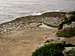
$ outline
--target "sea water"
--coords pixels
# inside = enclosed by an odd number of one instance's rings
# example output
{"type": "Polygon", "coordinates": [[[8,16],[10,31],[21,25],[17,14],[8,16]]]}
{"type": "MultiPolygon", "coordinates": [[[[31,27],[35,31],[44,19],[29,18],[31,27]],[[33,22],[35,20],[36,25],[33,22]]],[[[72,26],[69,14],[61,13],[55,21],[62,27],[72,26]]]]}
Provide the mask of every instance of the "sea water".
{"type": "Polygon", "coordinates": [[[66,11],[70,11],[75,10],[75,0],[0,0],[0,24],[8,21],[14,20],[15,18],[24,16],[29,15],[39,15],[43,12],[50,11],[61,11],[65,10],[66,11]]]}

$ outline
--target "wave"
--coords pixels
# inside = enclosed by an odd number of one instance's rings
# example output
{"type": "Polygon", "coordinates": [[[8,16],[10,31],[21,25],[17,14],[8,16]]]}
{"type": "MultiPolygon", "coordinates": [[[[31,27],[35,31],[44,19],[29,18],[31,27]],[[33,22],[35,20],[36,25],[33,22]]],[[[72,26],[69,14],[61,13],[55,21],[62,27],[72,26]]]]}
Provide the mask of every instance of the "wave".
{"type": "Polygon", "coordinates": [[[67,12],[64,10],[48,10],[50,11],[38,12],[30,14],[32,15],[41,15],[45,13],[54,12],[67,12]]]}

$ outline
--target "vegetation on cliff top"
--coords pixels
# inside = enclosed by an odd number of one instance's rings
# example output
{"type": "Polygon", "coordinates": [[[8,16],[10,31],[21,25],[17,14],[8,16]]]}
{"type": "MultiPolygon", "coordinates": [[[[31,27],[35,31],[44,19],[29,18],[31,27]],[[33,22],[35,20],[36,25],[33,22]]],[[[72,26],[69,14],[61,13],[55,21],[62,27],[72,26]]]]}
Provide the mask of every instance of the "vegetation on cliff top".
{"type": "Polygon", "coordinates": [[[64,53],[63,52],[66,46],[67,47],[74,47],[75,45],[70,44],[66,44],[65,42],[63,43],[50,43],[46,44],[35,50],[36,51],[32,53],[32,56],[64,56],[66,54],[64,53]]]}
{"type": "Polygon", "coordinates": [[[34,52],[33,51],[32,56],[63,56],[62,50],[63,51],[64,50],[64,46],[61,44],[47,44],[43,46],[38,49],[34,52]]]}

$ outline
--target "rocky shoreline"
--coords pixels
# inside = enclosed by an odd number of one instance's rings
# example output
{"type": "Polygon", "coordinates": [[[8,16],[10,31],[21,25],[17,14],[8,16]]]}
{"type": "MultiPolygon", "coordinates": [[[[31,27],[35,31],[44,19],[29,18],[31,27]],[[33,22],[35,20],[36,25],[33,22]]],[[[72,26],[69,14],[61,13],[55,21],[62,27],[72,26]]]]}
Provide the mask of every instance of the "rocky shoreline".
{"type": "Polygon", "coordinates": [[[36,28],[43,23],[47,25],[50,25],[55,24],[52,26],[58,26],[63,19],[64,19],[64,14],[65,16],[66,12],[45,12],[47,13],[43,13],[42,15],[31,15],[23,17],[16,18],[16,19],[9,22],[6,22],[2,24],[0,24],[0,32],[1,34],[8,33],[15,31],[27,29],[26,30],[29,28],[32,29],[32,28],[36,28]]]}

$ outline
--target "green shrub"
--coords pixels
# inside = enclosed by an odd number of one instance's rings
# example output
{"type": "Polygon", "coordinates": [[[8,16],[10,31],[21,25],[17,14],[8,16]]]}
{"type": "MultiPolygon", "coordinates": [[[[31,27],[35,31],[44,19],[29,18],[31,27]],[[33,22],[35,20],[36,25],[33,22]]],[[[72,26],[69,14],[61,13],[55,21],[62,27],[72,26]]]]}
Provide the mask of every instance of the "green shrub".
{"type": "Polygon", "coordinates": [[[57,32],[56,35],[59,37],[70,37],[75,36],[75,27],[73,28],[66,28],[62,30],[57,32]]]}
{"type": "Polygon", "coordinates": [[[64,50],[64,46],[61,44],[47,44],[43,46],[38,49],[34,52],[33,51],[32,56],[63,56],[62,50],[63,51],[64,50]]]}

